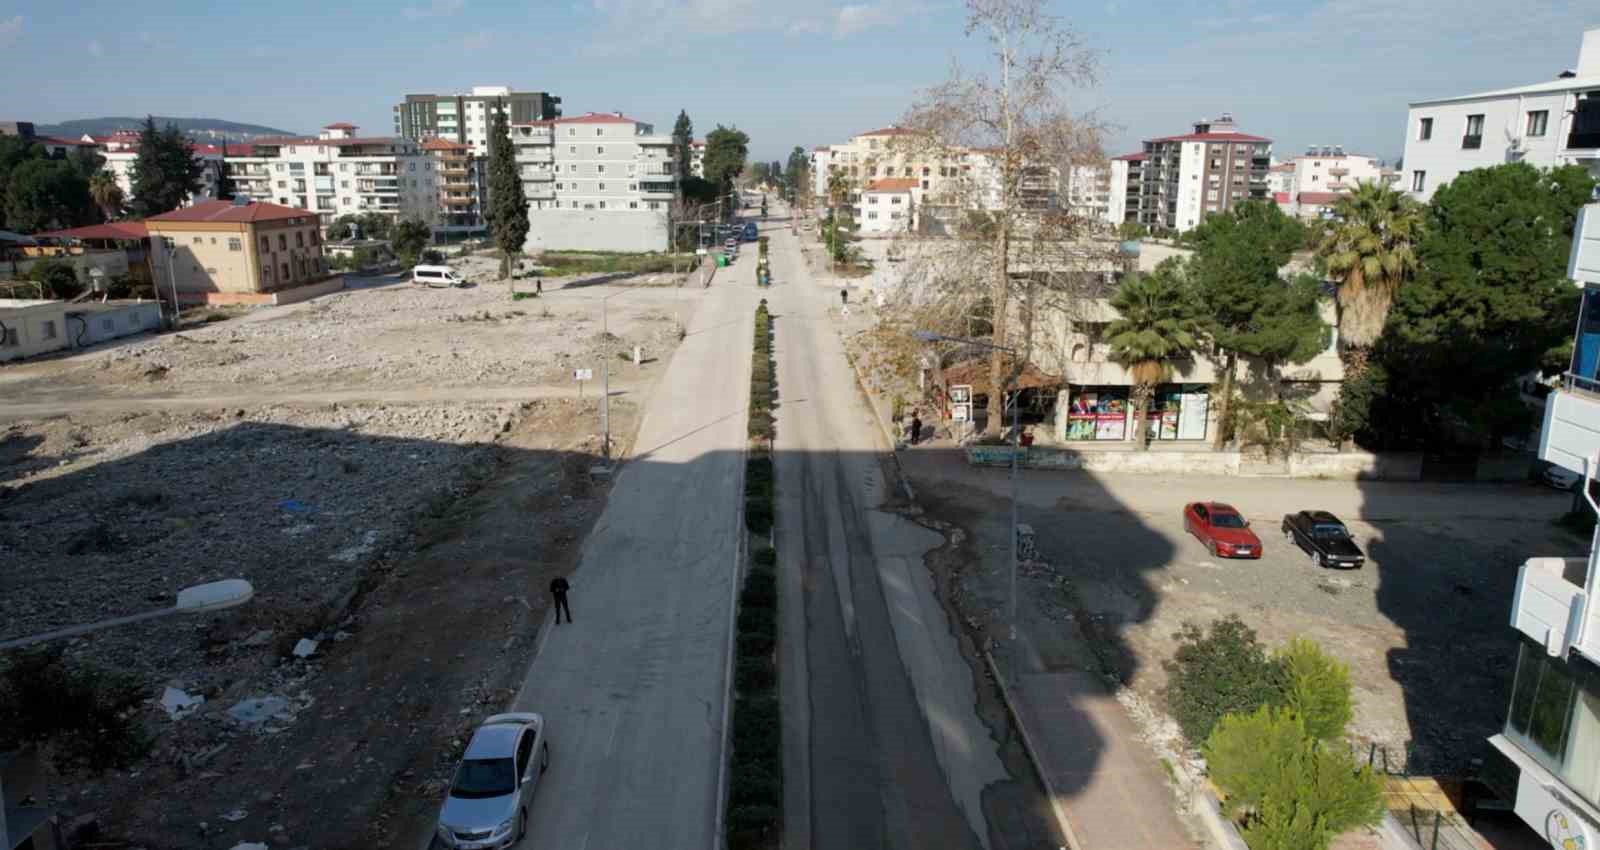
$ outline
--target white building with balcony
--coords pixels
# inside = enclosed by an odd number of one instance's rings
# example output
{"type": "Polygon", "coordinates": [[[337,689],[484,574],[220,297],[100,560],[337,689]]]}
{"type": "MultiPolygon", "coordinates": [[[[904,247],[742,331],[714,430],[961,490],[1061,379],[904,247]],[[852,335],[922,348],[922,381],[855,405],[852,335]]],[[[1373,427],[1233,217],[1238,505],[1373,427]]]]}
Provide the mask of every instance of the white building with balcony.
{"type": "MultiPolygon", "coordinates": [[[[1500,791],[1512,797],[1515,813],[1556,847],[1600,847],[1600,603],[1600,535],[1596,535],[1586,558],[1532,557],[1521,567],[1511,605],[1511,623],[1521,641],[1504,730],[1489,741],[1512,768],[1500,791]]],[[[1591,204],[1579,215],[1568,274],[1584,288],[1570,369],[1547,399],[1539,446],[1540,459],[1580,474],[1600,475],[1600,348],[1600,204],[1591,204]]],[[[1587,510],[1600,511],[1592,486],[1583,487],[1587,510]]]]}
{"type": "Polygon", "coordinates": [[[233,144],[225,161],[237,195],[315,212],[325,227],[338,216],[377,213],[396,218],[414,218],[432,226],[439,224],[440,194],[436,160],[421,149],[417,141],[401,137],[359,137],[355,125],[340,123],[325,126],[317,138],[258,138],[249,143],[249,155],[232,156],[233,144]]]}
{"type": "Polygon", "coordinates": [[[615,113],[589,113],[579,116],[513,125],[510,130],[528,204],[530,228],[525,250],[597,250],[631,252],[665,251],[669,246],[669,214],[677,189],[672,136],[655,134],[653,125],[615,113]]]}
{"type": "Polygon", "coordinates": [[[914,178],[882,178],[870,182],[860,194],[860,200],[856,208],[856,217],[861,235],[878,236],[909,232],[914,226],[915,208],[913,198],[913,190],[917,182],[914,178]]]}
{"type": "MultiPolygon", "coordinates": [[[[133,194],[132,176],[133,166],[137,159],[141,133],[137,130],[125,129],[102,136],[83,135],[78,143],[92,145],[105,159],[104,169],[112,174],[127,201],[131,201],[133,194]]],[[[216,198],[218,179],[224,167],[224,150],[222,146],[202,143],[194,145],[194,158],[202,167],[199,179],[199,190],[188,199],[189,204],[216,198]]],[[[232,152],[245,146],[228,143],[227,150],[232,152]]]]}
{"type": "Polygon", "coordinates": [[[1583,33],[1576,69],[1562,72],[1556,79],[1514,88],[1410,103],[1401,187],[1425,203],[1437,189],[1464,171],[1522,160],[1542,168],[1571,164],[1582,165],[1600,177],[1600,27],[1583,33]]]}

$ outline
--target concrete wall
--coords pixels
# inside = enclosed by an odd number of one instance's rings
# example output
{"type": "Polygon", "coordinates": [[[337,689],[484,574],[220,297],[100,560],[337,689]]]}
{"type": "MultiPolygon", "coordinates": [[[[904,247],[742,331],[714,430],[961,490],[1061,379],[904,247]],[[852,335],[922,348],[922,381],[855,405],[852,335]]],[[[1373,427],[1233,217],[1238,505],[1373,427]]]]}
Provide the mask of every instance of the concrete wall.
{"type": "Polygon", "coordinates": [[[247,293],[225,292],[180,293],[180,303],[187,304],[230,305],[274,305],[293,304],[344,289],[344,276],[335,276],[321,280],[271,292],[251,292],[247,293]]]}
{"type": "Polygon", "coordinates": [[[81,347],[135,334],[159,331],[162,325],[161,308],[158,301],[139,302],[113,302],[106,304],[80,305],[81,309],[67,308],[70,343],[73,347],[81,347]]]}
{"type": "MultiPolygon", "coordinates": [[[[1241,471],[1241,454],[1233,451],[1158,451],[1102,450],[1035,446],[1025,450],[1020,464],[1030,469],[1079,469],[1095,471],[1171,475],[1238,475],[1241,471]]],[[[1364,452],[1346,452],[1334,454],[1300,454],[1291,457],[1286,465],[1286,477],[1356,480],[1421,480],[1421,454],[1408,453],[1376,454],[1364,452]]],[[[1010,448],[1006,446],[972,446],[967,449],[968,462],[975,465],[1005,466],[1010,463],[1010,448]]]]}
{"type": "Polygon", "coordinates": [[[0,303],[0,341],[0,363],[64,349],[70,344],[66,325],[65,302],[39,302],[17,301],[10,308],[0,303]]]}
{"type": "Polygon", "coordinates": [[[551,250],[582,250],[628,252],[656,252],[668,250],[667,211],[618,210],[530,209],[528,213],[530,228],[524,251],[532,252],[551,250]]]}

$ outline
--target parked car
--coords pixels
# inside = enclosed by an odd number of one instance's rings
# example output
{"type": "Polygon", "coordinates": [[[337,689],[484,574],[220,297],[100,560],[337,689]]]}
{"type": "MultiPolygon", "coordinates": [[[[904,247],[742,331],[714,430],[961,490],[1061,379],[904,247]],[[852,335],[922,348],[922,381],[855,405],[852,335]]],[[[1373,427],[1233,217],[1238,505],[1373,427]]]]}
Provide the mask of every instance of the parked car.
{"type": "Polygon", "coordinates": [[[1352,538],[1346,526],[1334,515],[1326,511],[1310,510],[1284,515],[1282,530],[1287,541],[1297,546],[1310,555],[1313,564],[1320,567],[1331,567],[1355,569],[1364,566],[1365,554],[1352,538]]]}
{"type": "Polygon", "coordinates": [[[747,222],[744,227],[742,233],[743,240],[749,242],[757,241],[759,234],[757,225],[753,222],[747,222]]]}
{"type": "Polygon", "coordinates": [[[491,716],[478,728],[467,745],[438,818],[435,837],[442,846],[454,850],[500,850],[516,845],[526,835],[528,816],[536,789],[550,762],[550,749],[542,716],[536,713],[510,713],[491,716]]]}
{"type": "Polygon", "coordinates": [[[1570,491],[1578,488],[1582,480],[1581,475],[1565,468],[1549,463],[1541,473],[1541,477],[1544,483],[1559,490],[1570,491]]]}
{"type": "Polygon", "coordinates": [[[1193,535],[1218,557],[1259,559],[1262,554],[1262,544],[1258,537],[1250,530],[1248,521],[1235,509],[1229,505],[1215,502],[1199,502],[1186,505],[1183,513],[1186,532],[1193,535]]]}
{"type": "Polygon", "coordinates": [[[724,247],[726,252],[731,256],[737,254],[739,242],[735,237],[730,237],[725,240],[724,247]]]}

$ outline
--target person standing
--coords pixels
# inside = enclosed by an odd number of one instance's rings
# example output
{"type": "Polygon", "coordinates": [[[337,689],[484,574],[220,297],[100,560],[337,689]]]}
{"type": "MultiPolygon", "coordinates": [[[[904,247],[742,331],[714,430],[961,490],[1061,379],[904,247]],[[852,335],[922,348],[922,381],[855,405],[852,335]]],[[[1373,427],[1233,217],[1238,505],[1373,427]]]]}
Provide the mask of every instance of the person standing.
{"type": "Polygon", "coordinates": [[[920,441],[923,424],[917,411],[913,411],[913,416],[910,427],[910,441],[912,445],[917,445],[920,441]]]}
{"type": "Polygon", "coordinates": [[[570,588],[569,582],[563,577],[557,575],[551,582],[549,587],[553,600],[556,616],[556,624],[560,624],[562,613],[565,612],[568,624],[572,623],[572,617],[567,599],[567,595],[570,588]]]}
{"type": "Polygon", "coordinates": [[[842,306],[847,307],[849,302],[849,293],[847,288],[841,288],[841,296],[842,306]]]}

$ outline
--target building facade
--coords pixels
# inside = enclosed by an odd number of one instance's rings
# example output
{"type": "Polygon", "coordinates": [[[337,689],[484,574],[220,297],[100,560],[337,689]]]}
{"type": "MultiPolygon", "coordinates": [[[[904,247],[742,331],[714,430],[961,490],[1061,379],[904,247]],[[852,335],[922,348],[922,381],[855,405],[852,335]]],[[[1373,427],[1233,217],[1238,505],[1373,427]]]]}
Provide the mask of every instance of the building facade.
{"type": "Polygon", "coordinates": [[[1544,168],[1570,164],[1581,165],[1600,178],[1600,27],[1583,33],[1576,69],[1562,73],[1557,79],[1514,88],[1410,103],[1408,114],[1401,186],[1419,201],[1426,202],[1438,188],[1466,170],[1520,161],[1544,168]]]}
{"type": "MultiPolygon", "coordinates": [[[[132,169],[138,154],[140,135],[139,130],[123,129],[104,136],[83,136],[77,143],[92,145],[105,160],[104,168],[112,174],[125,198],[131,199],[133,195],[132,169]]],[[[215,199],[227,152],[244,152],[248,147],[230,144],[225,147],[211,144],[194,144],[194,158],[202,167],[199,190],[190,196],[189,203],[215,199]]]]}
{"type": "Polygon", "coordinates": [[[469,94],[408,94],[393,109],[395,135],[419,141],[429,138],[439,138],[470,146],[473,155],[485,158],[488,154],[488,140],[495,106],[499,103],[509,122],[519,124],[552,120],[561,117],[561,98],[542,92],[516,92],[505,86],[474,86],[469,94]]]}
{"type": "MultiPolygon", "coordinates": [[[[1594,539],[1584,558],[1532,557],[1521,566],[1510,606],[1510,623],[1520,643],[1512,681],[1510,703],[1502,732],[1489,740],[1505,760],[1487,771],[1497,789],[1530,827],[1556,847],[1600,847],[1600,603],[1600,539],[1594,539]]],[[[1583,286],[1571,363],[1557,387],[1547,397],[1539,444],[1539,459],[1581,475],[1595,475],[1600,452],[1600,204],[1589,204],[1579,217],[1567,275],[1583,286]]],[[[1596,510],[1592,484],[1579,486],[1586,498],[1581,510],[1596,510]]]]}
{"type": "Polygon", "coordinates": [[[229,145],[226,164],[237,195],[311,212],[326,226],[337,216],[376,213],[395,218],[414,218],[432,226],[440,224],[439,163],[411,139],[395,137],[359,137],[355,125],[336,123],[323,128],[318,137],[261,138],[244,145],[229,145]]]}
{"type": "Polygon", "coordinates": [[[1247,200],[1266,200],[1269,196],[1268,174],[1271,163],[1271,139],[1238,132],[1232,116],[1225,113],[1217,119],[1195,123],[1193,133],[1145,140],[1139,159],[1121,158],[1131,163],[1124,183],[1112,182],[1111,193],[1124,196],[1124,217],[1151,229],[1184,232],[1198,225],[1205,215],[1223,212],[1247,200]]]}
{"type": "Polygon", "coordinates": [[[264,293],[320,282],[330,277],[323,251],[319,218],[304,209],[239,199],[232,201],[207,201],[146,219],[146,227],[155,249],[150,266],[159,294],[176,290],[180,300],[202,301],[214,293],[243,294],[264,293]]]}
{"type": "Polygon", "coordinates": [[[672,136],[656,134],[653,125],[615,113],[589,113],[579,116],[512,125],[511,136],[528,203],[530,228],[526,249],[530,253],[545,250],[601,250],[631,252],[662,251],[668,249],[669,214],[678,190],[672,136]]]}
{"type": "Polygon", "coordinates": [[[1339,197],[1353,191],[1357,184],[1364,182],[1388,182],[1389,175],[1374,157],[1346,153],[1340,146],[1320,146],[1308,149],[1304,155],[1271,166],[1268,175],[1268,187],[1270,196],[1285,214],[1306,219],[1323,218],[1330,214],[1332,205],[1339,197]]]}
{"type": "Polygon", "coordinates": [[[426,139],[418,146],[432,158],[439,191],[439,215],[434,227],[436,233],[463,234],[484,230],[486,225],[483,215],[487,206],[487,159],[473,155],[470,145],[441,139],[426,139]]]}
{"type": "Polygon", "coordinates": [[[908,232],[914,228],[915,210],[912,192],[918,181],[914,178],[882,178],[871,181],[862,191],[856,213],[860,233],[867,235],[885,235],[908,232]]]}
{"type": "Polygon", "coordinates": [[[705,142],[701,140],[691,140],[689,147],[690,157],[690,167],[689,172],[693,177],[704,178],[704,164],[705,142]]]}
{"type": "Polygon", "coordinates": [[[1080,218],[1103,222],[1111,220],[1111,168],[1109,164],[1092,163],[1072,166],[1067,170],[1064,207],[1072,215],[1080,218]]]}

